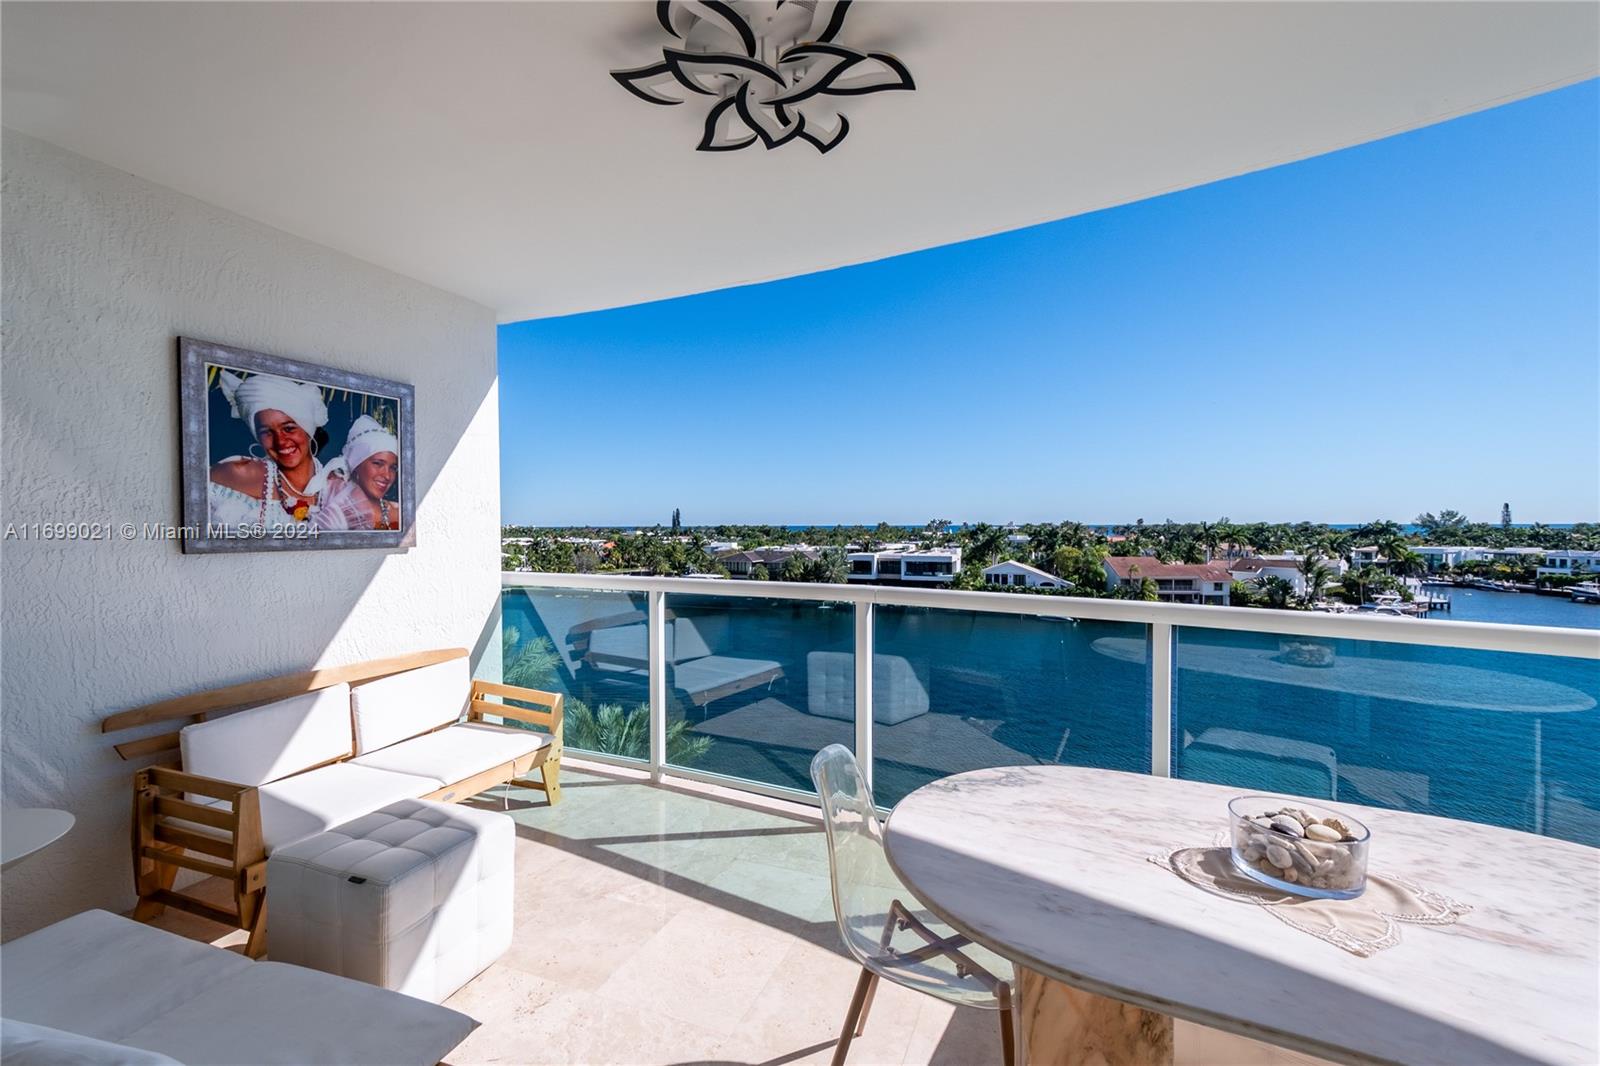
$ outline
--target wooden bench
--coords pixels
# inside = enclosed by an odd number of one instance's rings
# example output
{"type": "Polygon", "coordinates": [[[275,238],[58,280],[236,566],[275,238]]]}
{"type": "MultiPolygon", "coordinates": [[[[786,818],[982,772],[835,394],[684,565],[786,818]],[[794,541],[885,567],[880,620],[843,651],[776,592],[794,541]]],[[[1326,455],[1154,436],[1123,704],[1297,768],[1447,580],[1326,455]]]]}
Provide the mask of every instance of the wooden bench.
{"type": "MultiPolygon", "coordinates": [[[[132,856],[138,904],[133,917],[146,921],[170,906],[249,932],[246,952],[254,958],[265,950],[266,860],[269,850],[288,840],[275,840],[262,824],[262,789],[320,772],[343,762],[359,766],[356,730],[352,722],[347,750],[267,781],[248,784],[201,775],[170,764],[181,761],[181,730],[125,741],[114,745],[122,759],[155,759],[169,764],[145,766],[133,775],[132,856]],[[232,886],[233,910],[173,889],[179,869],[222,878],[232,886]]],[[[465,725],[478,730],[473,739],[484,741],[483,730],[506,731],[506,743],[519,749],[531,741],[519,727],[494,725],[489,719],[516,722],[542,730],[539,747],[481,767],[457,781],[369,770],[388,779],[407,778],[418,783],[415,797],[453,803],[505,782],[543,791],[552,805],[560,800],[559,770],[562,751],[563,697],[559,694],[471,679],[465,694],[465,725]],[[527,778],[537,768],[540,779],[527,778]]],[[[238,684],[166,700],[110,715],[102,723],[102,733],[117,733],[161,723],[221,721],[235,712],[266,708],[338,686],[364,684],[466,659],[467,650],[457,648],[428,651],[238,684]]],[[[367,758],[461,725],[452,718],[361,756],[367,758]]],[[[367,809],[376,809],[399,797],[387,794],[367,809]]],[[[445,668],[455,674],[465,670],[465,662],[445,668]]],[[[331,711],[321,710],[325,725],[331,711]]]]}

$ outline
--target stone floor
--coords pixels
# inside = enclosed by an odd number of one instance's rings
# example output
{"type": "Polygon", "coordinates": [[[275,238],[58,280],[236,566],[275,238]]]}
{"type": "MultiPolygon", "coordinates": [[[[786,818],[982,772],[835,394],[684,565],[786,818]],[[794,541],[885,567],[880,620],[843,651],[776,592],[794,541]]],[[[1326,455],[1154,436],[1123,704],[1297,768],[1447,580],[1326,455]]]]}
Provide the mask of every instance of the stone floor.
{"type": "MultiPolygon", "coordinates": [[[[450,1057],[450,1063],[781,1064],[828,1061],[859,970],[843,951],[833,920],[825,841],[813,809],[698,785],[656,785],[620,770],[573,767],[563,773],[563,802],[552,809],[537,792],[495,790],[471,802],[486,809],[505,809],[518,823],[516,934],[510,953],[446,1002],[483,1023],[450,1057]]],[[[978,1066],[1001,1061],[996,1014],[943,1003],[887,984],[879,989],[865,1033],[850,1048],[851,1066],[910,1062],[978,1066]]],[[[1257,1044],[1180,1023],[1177,1058],[1187,1066],[1251,1066],[1312,1061],[1257,1044]]],[[[197,918],[171,911],[157,922],[179,932],[231,946],[242,941],[197,918]]]]}

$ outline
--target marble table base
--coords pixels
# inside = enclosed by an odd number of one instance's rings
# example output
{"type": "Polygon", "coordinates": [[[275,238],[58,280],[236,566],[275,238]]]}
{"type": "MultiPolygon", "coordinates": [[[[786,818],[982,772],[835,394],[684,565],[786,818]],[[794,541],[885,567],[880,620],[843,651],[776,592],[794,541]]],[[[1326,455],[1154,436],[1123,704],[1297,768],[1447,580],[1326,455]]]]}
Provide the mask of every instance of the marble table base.
{"type": "Polygon", "coordinates": [[[1016,970],[1019,990],[1024,1062],[1031,1066],[1172,1066],[1174,1044],[1172,1017],[1077,989],[1018,966],[1016,970]]]}

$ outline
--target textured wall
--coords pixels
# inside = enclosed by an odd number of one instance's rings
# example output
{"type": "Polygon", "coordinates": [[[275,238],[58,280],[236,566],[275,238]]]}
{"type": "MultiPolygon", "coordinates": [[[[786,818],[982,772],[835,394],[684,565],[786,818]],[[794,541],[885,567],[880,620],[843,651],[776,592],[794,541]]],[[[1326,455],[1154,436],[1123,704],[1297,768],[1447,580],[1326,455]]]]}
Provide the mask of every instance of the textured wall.
{"type": "Polygon", "coordinates": [[[189,335],[411,382],[417,394],[417,547],[408,551],[364,550],[187,557],[166,541],[45,542],[10,539],[0,544],[0,713],[4,804],[68,808],[79,820],[68,837],[3,875],[3,938],[9,938],[90,906],[121,910],[133,904],[128,839],[131,773],[96,728],[105,713],[237,680],[430,647],[479,644],[494,617],[498,586],[498,433],[495,320],[490,310],[7,130],[3,144],[3,336],[0,525],[55,521],[179,522],[176,335],[189,335]]]}

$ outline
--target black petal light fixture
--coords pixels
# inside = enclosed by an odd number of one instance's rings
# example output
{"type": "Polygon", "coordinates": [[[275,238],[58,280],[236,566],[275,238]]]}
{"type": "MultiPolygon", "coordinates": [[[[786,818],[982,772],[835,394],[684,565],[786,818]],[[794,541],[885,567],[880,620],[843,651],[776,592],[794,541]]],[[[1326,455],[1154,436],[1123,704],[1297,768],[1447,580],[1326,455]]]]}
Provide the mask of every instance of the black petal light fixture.
{"type": "Polygon", "coordinates": [[[674,106],[703,97],[710,102],[698,151],[733,151],[759,143],[769,150],[796,140],[806,141],[823,154],[837,146],[851,130],[849,120],[837,110],[841,98],[891,90],[911,90],[916,87],[906,66],[889,53],[857,50],[837,42],[852,0],[658,0],[656,18],[672,41],[663,49],[661,61],[643,67],[612,71],[611,76],[630,93],[651,104],[674,106]]]}

